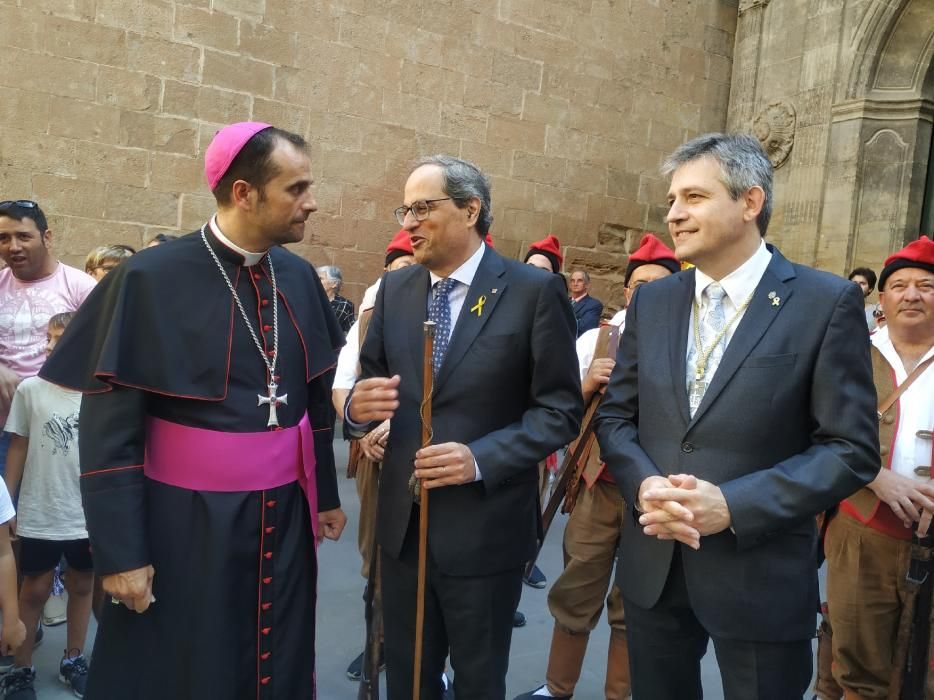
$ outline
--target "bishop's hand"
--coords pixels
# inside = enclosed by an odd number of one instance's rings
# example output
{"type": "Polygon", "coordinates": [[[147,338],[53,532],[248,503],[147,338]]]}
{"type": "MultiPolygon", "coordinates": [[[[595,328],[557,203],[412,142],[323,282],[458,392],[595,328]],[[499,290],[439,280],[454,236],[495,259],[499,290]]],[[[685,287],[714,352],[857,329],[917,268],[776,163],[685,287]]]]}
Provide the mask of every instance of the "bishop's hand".
{"type": "Polygon", "coordinates": [[[102,585],[106,593],[112,596],[115,602],[123,603],[126,607],[139,613],[145,612],[151,603],[155,600],[152,593],[152,584],[154,576],[154,566],[148,566],[125,572],[102,576],[102,585]]]}
{"type": "Polygon", "coordinates": [[[367,424],[373,421],[383,421],[391,418],[399,405],[398,396],[398,389],[401,379],[398,374],[390,378],[377,377],[366,379],[356,383],[353,390],[348,408],[350,421],[358,425],[367,424]]]}
{"type": "Polygon", "coordinates": [[[338,540],[347,522],[347,519],[341,508],[318,512],[318,525],[317,540],[319,544],[326,538],[334,541],[338,540]]]}

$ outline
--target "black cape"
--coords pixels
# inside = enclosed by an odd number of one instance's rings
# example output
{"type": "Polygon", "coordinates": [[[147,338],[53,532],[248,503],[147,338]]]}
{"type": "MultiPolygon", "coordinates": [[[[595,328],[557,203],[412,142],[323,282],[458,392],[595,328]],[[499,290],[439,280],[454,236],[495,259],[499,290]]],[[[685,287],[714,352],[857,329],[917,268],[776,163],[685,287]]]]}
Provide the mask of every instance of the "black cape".
{"type": "MultiPolygon", "coordinates": [[[[308,699],[314,698],[314,631],[317,565],[307,503],[298,482],[259,492],[218,493],[186,490],[146,479],[142,468],[148,415],[192,427],[232,432],[265,431],[269,409],[257,406],[257,394],[265,394],[268,372],[216,265],[198,232],[137,254],[110,273],[89,296],[40,373],[48,381],[84,392],[80,424],[81,486],[96,571],[103,575],[153,564],[155,603],[142,615],[108,603],[96,639],[86,699],[136,698],[142,700],[213,698],[308,699]]],[[[314,429],[319,512],[339,507],[331,434],[330,387],[337,351],[344,338],[315,272],[305,260],[276,247],[257,266],[245,267],[241,256],[219,242],[207,226],[208,241],[235,286],[265,351],[273,349],[273,307],[268,258],[272,259],[279,290],[278,395],[288,393],[288,405],[277,407],[281,426],[295,426],[307,411],[314,429]]]]}

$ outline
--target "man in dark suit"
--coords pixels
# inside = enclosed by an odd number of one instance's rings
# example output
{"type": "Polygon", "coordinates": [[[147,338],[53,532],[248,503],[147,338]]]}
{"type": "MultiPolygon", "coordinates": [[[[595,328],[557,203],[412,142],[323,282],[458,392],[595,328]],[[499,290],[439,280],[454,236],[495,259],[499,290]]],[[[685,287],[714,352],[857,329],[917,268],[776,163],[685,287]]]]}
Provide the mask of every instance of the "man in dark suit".
{"type": "Polygon", "coordinates": [[[354,426],[391,418],[391,431],[384,455],[376,529],[381,555],[388,693],[390,698],[411,698],[419,509],[413,503],[410,476],[426,479],[430,495],[424,652],[422,658],[421,697],[430,700],[440,697],[439,679],[448,653],[455,673],[455,693],[458,700],[494,700],[504,697],[513,615],[519,599],[524,564],[531,559],[540,530],[537,462],[575,437],[583,411],[575,360],[575,323],[560,277],[502,257],[482,242],[492,222],[488,180],[474,165],[456,158],[437,156],[420,161],[409,177],[397,216],[410,235],[418,265],[385,275],[361,355],[362,378],[349,397],[346,414],[354,426]],[[423,321],[436,321],[431,446],[421,449],[421,429],[423,321]]]}
{"type": "Polygon", "coordinates": [[[577,324],[577,334],[579,338],[585,332],[599,327],[604,305],[601,301],[593,297],[589,293],[591,282],[589,274],[583,269],[574,269],[569,279],[569,290],[571,301],[577,324]]]}
{"type": "Polygon", "coordinates": [[[634,697],[655,700],[701,699],[700,660],[713,639],[727,700],[789,700],[803,697],[812,674],[811,645],[818,602],[815,516],[873,479],[878,469],[875,403],[868,344],[855,342],[865,327],[860,289],[840,278],[791,263],[763,240],[771,211],[772,167],[755,138],[708,133],[680,147],[666,162],[664,173],[672,175],[667,219],[678,257],[697,266],[639,289],[629,307],[623,341],[596,427],[601,451],[639,527],[623,527],[618,579],[626,610],[634,697]]]}

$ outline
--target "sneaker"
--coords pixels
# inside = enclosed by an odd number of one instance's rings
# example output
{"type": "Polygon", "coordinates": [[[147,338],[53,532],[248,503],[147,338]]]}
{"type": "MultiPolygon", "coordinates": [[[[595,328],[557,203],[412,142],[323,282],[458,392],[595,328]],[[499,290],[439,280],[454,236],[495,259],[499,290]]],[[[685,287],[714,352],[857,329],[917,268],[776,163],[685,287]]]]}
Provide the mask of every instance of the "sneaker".
{"type": "Polygon", "coordinates": [[[532,571],[523,577],[523,582],[529,586],[538,589],[542,589],[546,587],[547,583],[547,579],[539,568],[533,565],[532,571]]]}
{"type": "Polygon", "coordinates": [[[526,618],[524,614],[518,611],[514,612],[513,625],[514,628],[523,627],[526,623],[526,618]]]}
{"type": "Polygon", "coordinates": [[[36,674],[34,668],[18,667],[10,670],[0,681],[0,697],[3,700],[36,700],[36,694],[33,686],[36,674]]]}
{"type": "Polygon", "coordinates": [[[45,626],[56,626],[67,622],[67,601],[64,594],[59,595],[51,595],[44,606],[41,621],[45,626]]]}
{"type": "Polygon", "coordinates": [[[76,649],[71,650],[66,650],[61,662],[59,672],[59,680],[64,684],[70,687],[74,695],[79,698],[83,697],[87,682],[88,668],[88,664],[84,656],[76,649]]]}
{"type": "MultiPolygon", "coordinates": [[[[360,653],[349,665],[346,672],[347,678],[352,681],[360,681],[362,677],[363,662],[364,658],[364,653],[360,653]]],[[[382,671],[385,669],[385,663],[383,655],[383,646],[380,644],[380,655],[379,670],[382,671]]]]}
{"type": "Polygon", "coordinates": [[[537,700],[541,698],[554,698],[557,700],[571,700],[571,696],[556,696],[551,694],[546,685],[543,685],[535,690],[517,696],[512,700],[537,700]]]}

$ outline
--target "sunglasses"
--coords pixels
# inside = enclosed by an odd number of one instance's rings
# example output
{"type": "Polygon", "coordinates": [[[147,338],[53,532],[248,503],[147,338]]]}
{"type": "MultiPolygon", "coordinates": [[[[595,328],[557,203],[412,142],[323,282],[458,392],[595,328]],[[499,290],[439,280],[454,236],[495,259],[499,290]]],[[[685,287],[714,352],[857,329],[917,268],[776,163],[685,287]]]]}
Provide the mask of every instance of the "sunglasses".
{"type": "Polygon", "coordinates": [[[0,207],[16,206],[24,208],[38,208],[38,204],[36,202],[29,200],[22,199],[20,200],[8,200],[0,202],[0,207]]]}

